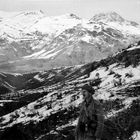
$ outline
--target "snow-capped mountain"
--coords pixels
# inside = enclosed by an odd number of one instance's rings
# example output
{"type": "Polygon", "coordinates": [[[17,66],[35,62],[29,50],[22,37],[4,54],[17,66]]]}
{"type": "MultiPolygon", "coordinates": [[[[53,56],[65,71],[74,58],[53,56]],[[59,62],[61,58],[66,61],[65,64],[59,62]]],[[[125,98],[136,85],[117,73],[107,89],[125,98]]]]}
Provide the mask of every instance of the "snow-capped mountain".
{"type": "Polygon", "coordinates": [[[0,36],[4,38],[5,37],[7,37],[9,41],[10,40],[16,41],[16,39],[21,39],[23,38],[21,37],[26,38],[27,35],[24,34],[24,30],[25,32],[26,28],[28,28],[32,26],[38,22],[38,21],[44,17],[43,13],[41,12],[43,11],[31,11],[27,12],[20,12],[5,18],[3,17],[2,21],[0,23],[0,36]]]}
{"type": "Polygon", "coordinates": [[[18,90],[18,94],[6,92],[3,91],[0,96],[1,97],[0,104],[1,113],[0,116],[0,134],[3,134],[3,130],[6,130],[5,135],[0,136],[0,138],[7,138],[7,140],[12,137],[16,136],[17,132],[21,131],[25,134],[30,137],[30,140],[43,140],[45,139],[50,140],[54,139],[59,140],[61,139],[66,140],[74,140],[74,130],[77,123],[77,119],[79,115],[79,111],[82,100],[82,96],[80,92],[80,87],[86,83],[90,82],[96,91],[94,98],[98,100],[102,103],[105,113],[104,112],[105,120],[105,125],[103,133],[103,138],[106,138],[108,140],[119,139],[123,138],[129,140],[132,136],[133,140],[137,137],[139,140],[140,126],[139,124],[140,120],[140,111],[139,113],[140,105],[140,96],[139,92],[140,86],[140,43],[128,47],[122,51],[112,56],[107,58],[100,61],[89,63],[85,65],[74,66],[68,67],[63,67],[46,71],[40,72],[21,74],[13,74],[1,73],[0,77],[13,86],[18,90]],[[96,83],[94,78],[97,73],[99,74],[99,78],[100,82],[96,83]],[[18,126],[12,126],[16,124],[18,126]],[[10,131],[10,127],[12,127],[10,131]],[[138,134],[137,136],[135,132],[138,134]]]}
{"type": "Polygon", "coordinates": [[[128,21],[124,19],[116,13],[113,12],[111,13],[95,15],[91,20],[82,19],[73,14],[68,14],[60,16],[54,17],[48,17],[44,15],[42,11],[30,11],[28,12],[21,12],[8,17],[2,19],[0,23],[0,63],[0,67],[1,71],[17,72],[34,71],[49,69],[56,67],[63,66],[69,66],[79,64],[84,64],[95,60],[99,60],[113,54],[119,50],[124,48],[135,41],[139,40],[140,36],[140,28],[138,24],[134,22],[128,21]]]}
{"type": "Polygon", "coordinates": [[[104,23],[110,25],[110,26],[120,30],[129,34],[130,33],[131,35],[131,33],[135,34],[139,34],[139,30],[137,30],[137,27],[139,27],[139,24],[133,21],[129,21],[125,19],[119,15],[115,12],[111,12],[107,13],[101,13],[94,16],[92,16],[94,17],[89,20],[92,22],[94,22],[101,23],[99,22],[104,23]]]}
{"type": "Polygon", "coordinates": [[[138,23],[131,21],[129,21],[125,19],[115,12],[109,12],[107,13],[100,13],[93,16],[90,20],[91,21],[102,22],[106,23],[113,22],[118,22],[118,23],[122,24],[126,23],[124,24],[129,24],[134,26],[138,26],[138,23]]]}

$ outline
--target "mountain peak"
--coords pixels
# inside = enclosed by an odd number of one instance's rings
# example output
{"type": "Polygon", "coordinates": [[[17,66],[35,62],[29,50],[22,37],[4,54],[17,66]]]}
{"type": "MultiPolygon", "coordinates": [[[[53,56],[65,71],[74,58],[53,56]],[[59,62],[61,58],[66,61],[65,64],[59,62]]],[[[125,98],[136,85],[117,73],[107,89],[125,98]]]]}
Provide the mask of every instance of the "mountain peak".
{"type": "Polygon", "coordinates": [[[76,19],[82,19],[75,14],[71,13],[67,13],[67,14],[61,16],[65,16],[69,18],[76,19]]]}
{"type": "Polygon", "coordinates": [[[24,11],[18,14],[17,17],[18,15],[31,16],[43,16],[44,14],[45,13],[41,10],[37,10],[39,11],[24,11]]]}
{"type": "Polygon", "coordinates": [[[120,16],[120,15],[115,12],[106,12],[108,13],[104,13],[96,14],[97,15],[93,16],[92,20],[91,18],[90,21],[97,21],[97,22],[101,21],[102,23],[102,21],[107,22],[115,22],[113,21],[117,22],[116,21],[120,22],[124,22],[126,20],[120,16]]]}
{"type": "Polygon", "coordinates": [[[79,19],[81,18],[76,15],[72,13],[70,13],[69,16],[73,18],[79,19]]]}
{"type": "Polygon", "coordinates": [[[20,17],[20,16],[23,17],[28,16],[26,17],[30,16],[34,16],[43,17],[44,16],[44,12],[41,10],[38,10],[34,11],[20,11],[16,12],[18,11],[14,12],[0,11],[0,17],[3,18],[7,18],[20,17]]]}

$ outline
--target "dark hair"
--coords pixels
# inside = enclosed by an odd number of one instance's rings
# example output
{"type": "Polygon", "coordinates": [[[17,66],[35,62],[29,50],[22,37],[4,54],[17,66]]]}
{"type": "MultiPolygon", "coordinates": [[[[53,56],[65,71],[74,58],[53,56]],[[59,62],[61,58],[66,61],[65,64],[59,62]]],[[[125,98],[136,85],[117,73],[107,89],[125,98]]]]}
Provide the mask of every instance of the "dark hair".
{"type": "Polygon", "coordinates": [[[89,93],[94,94],[95,92],[94,88],[91,88],[93,87],[87,84],[86,84],[80,88],[83,90],[87,90],[89,93]]]}

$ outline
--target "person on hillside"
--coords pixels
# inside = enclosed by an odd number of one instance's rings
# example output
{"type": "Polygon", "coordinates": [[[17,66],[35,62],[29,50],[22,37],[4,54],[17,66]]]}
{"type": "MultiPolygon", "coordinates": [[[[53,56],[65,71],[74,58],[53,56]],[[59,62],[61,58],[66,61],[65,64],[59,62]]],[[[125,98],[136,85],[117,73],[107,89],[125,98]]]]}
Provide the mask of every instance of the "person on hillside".
{"type": "Polygon", "coordinates": [[[102,134],[104,123],[103,111],[101,106],[99,102],[94,99],[93,99],[92,95],[96,92],[95,91],[90,85],[86,84],[80,89],[82,89],[83,101],[81,105],[81,108],[78,122],[75,133],[75,139],[78,140],[101,140],[102,134]]]}

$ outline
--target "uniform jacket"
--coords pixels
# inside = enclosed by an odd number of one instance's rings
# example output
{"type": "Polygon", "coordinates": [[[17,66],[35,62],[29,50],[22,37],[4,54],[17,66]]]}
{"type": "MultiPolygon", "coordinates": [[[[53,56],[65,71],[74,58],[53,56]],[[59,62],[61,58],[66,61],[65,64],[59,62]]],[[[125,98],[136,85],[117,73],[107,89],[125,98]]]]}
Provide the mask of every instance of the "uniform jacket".
{"type": "Polygon", "coordinates": [[[104,123],[103,111],[101,106],[99,102],[95,100],[91,97],[88,101],[89,102],[83,101],[83,103],[81,105],[80,114],[78,122],[76,129],[76,140],[85,140],[86,138],[86,136],[95,136],[97,138],[101,138],[103,129],[104,123]]]}

